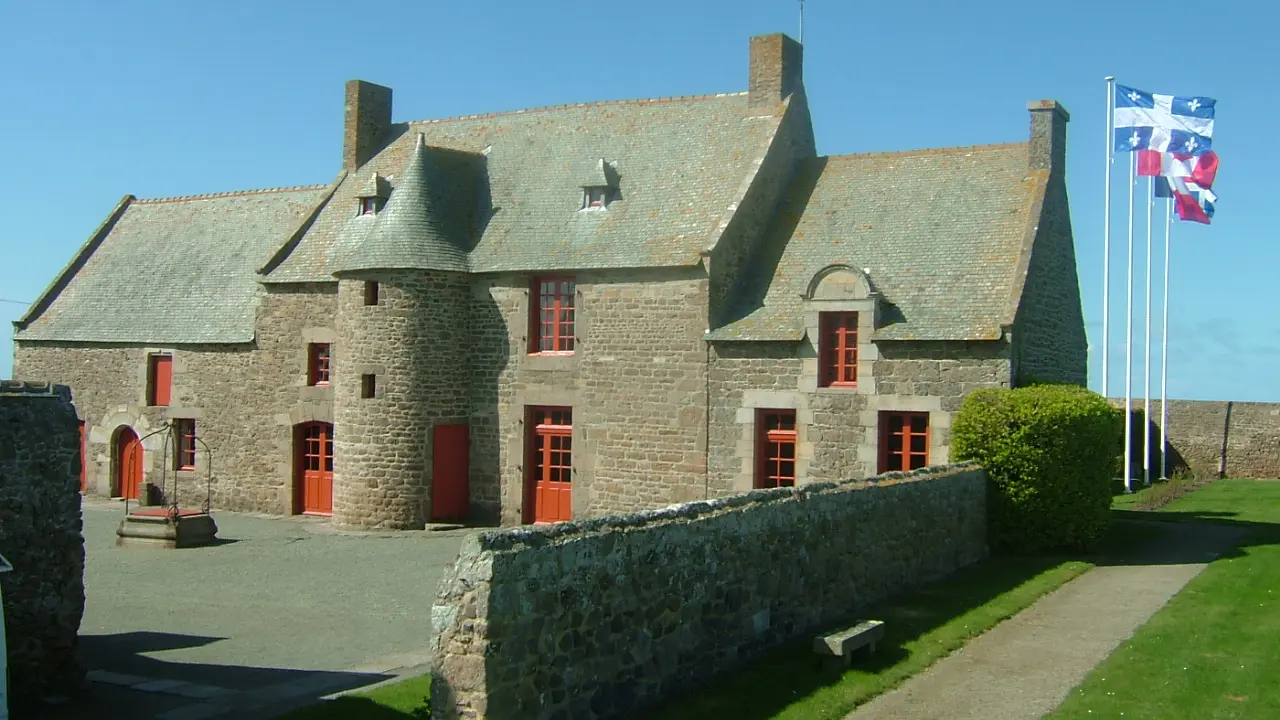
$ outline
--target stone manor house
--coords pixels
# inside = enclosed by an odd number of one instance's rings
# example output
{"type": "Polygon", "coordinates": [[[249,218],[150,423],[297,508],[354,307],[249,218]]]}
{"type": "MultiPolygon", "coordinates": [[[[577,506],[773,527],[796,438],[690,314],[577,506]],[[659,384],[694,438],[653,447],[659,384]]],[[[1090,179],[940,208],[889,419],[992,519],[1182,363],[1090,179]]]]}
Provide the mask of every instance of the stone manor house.
{"type": "Polygon", "coordinates": [[[347,83],[341,171],[329,184],[156,199],[124,196],[15,327],[15,377],[70,385],[83,426],[86,493],[133,497],[147,484],[198,507],[209,485],[214,509],[328,515],[341,528],[418,528],[437,520],[519,524],[599,516],[769,487],[835,480],[948,462],[951,416],[969,390],[1038,378],[1085,383],[1086,344],[1064,173],[1067,113],[1056,101],[1032,101],[1026,143],[818,157],[803,83],[801,44],[777,34],[750,38],[746,92],[559,106],[438,120],[392,122],[392,89],[362,81],[347,83]]]}

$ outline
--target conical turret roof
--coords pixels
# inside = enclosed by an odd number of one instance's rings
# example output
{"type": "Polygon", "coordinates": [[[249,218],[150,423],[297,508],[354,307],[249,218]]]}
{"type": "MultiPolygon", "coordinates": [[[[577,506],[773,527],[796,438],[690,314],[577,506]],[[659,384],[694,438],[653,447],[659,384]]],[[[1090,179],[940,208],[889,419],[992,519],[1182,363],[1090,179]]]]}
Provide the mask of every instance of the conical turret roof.
{"type": "Polygon", "coordinates": [[[393,187],[385,207],[372,217],[352,218],[342,234],[340,251],[333,265],[333,273],[367,270],[416,269],[467,272],[469,268],[465,244],[465,227],[454,221],[459,209],[450,207],[433,185],[429,166],[431,152],[426,145],[424,135],[418,134],[411,159],[393,187]]]}

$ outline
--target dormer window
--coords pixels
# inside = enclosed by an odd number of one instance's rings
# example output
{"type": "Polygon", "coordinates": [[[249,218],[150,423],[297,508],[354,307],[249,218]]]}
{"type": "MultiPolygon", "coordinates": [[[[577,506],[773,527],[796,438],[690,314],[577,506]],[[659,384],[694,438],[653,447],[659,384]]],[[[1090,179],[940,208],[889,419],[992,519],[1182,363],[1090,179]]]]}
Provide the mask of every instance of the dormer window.
{"type": "Polygon", "coordinates": [[[374,197],[364,197],[360,199],[360,215],[372,215],[377,212],[378,198],[374,197]]]}
{"type": "Polygon", "coordinates": [[[619,184],[619,177],[615,162],[607,161],[601,157],[591,161],[579,170],[579,185],[583,191],[581,210],[601,210],[606,209],[609,203],[620,199],[619,184]]]}
{"type": "Polygon", "coordinates": [[[374,215],[381,209],[390,192],[389,178],[385,178],[374,172],[357,196],[359,200],[359,216],[374,215]]]}
{"type": "Polygon", "coordinates": [[[589,209],[603,209],[606,205],[608,193],[608,188],[603,186],[591,186],[585,188],[585,193],[584,208],[589,209]]]}

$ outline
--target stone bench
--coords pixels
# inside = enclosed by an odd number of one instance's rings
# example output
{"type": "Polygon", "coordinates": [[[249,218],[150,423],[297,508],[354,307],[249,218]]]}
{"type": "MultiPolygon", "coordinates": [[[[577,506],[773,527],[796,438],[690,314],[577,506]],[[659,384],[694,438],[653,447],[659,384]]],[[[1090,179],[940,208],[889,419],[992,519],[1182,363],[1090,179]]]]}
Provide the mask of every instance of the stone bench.
{"type": "Polygon", "coordinates": [[[814,652],[824,657],[824,667],[828,669],[841,669],[850,667],[852,652],[863,646],[869,646],[869,653],[875,653],[875,643],[884,637],[884,622],[877,620],[868,620],[860,622],[852,627],[832,633],[815,637],[813,645],[814,652]]]}

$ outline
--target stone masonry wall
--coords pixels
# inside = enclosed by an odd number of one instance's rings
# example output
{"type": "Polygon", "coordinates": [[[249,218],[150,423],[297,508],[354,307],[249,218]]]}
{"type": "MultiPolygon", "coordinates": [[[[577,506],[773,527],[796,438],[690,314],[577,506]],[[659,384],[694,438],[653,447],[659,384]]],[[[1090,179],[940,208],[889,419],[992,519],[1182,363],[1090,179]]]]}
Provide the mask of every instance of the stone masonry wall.
{"type": "Polygon", "coordinates": [[[335,347],[334,524],[343,527],[387,529],[421,529],[430,515],[430,490],[432,479],[432,428],[437,424],[467,424],[469,415],[467,315],[468,277],[457,273],[422,271],[402,271],[378,274],[380,296],[376,305],[366,305],[363,280],[344,280],[339,283],[339,342],[335,347]],[[361,376],[374,375],[374,398],[363,397],[361,376]]]}
{"type": "Polygon", "coordinates": [[[472,501],[475,515],[513,525],[526,518],[526,409],[535,406],[563,406],[573,408],[572,507],[574,519],[652,507],[704,497],[706,446],[706,274],[696,269],[597,271],[576,273],[576,348],[571,355],[529,354],[531,277],[516,274],[475,278],[472,287],[471,313],[472,501]]]}
{"type": "Polygon", "coordinates": [[[1009,345],[1004,342],[953,342],[863,343],[860,354],[875,356],[871,376],[859,380],[863,391],[845,388],[802,389],[806,360],[817,353],[810,340],[795,344],[773,343],[715,343],[710,373],[711,433],[708,496],[717,497],[752,489],[756,448],[755,411],[759,409],[795,409],[797,422],[797,484],[834,481],[846,477],[868,477],[878,473],[879,421],[881,411],[917,411],[930,413],[930,464],[949,463],[950,420],[968,392],[981,387],[1007,387],[1009,382],[1009,345]]]}
{"type": "Polygon", "coordinates": [[[535,719],[562,717],[622,717],[673,692],[693,687],[791,638],[848,622],[855,611],[907,588],[947,574],[986,556],[985,474],[975,466],[956,466],[882,476],[875,482],[851,482],[769,490],[621,516],[547,526],[491,531],[469,539],[442,582],[433,614],[437,647],[432,693],[435,718],[535,719]]]}
{"type": "Polygon", "coordinates": [[[128,426],[144,439],[143,481],[172,488],[176,476],[179,503],[197,507],[204,498],[212,466],[212,505],[218,509],[287,514],[294,508],[292,426],[308,420],[332,421],[332,387],[307,387],[307,343],[333,341],[337,283],[271,286],[260,299],[256,343],[235,345],[93,344],[18,342],[15,349],[15,374],[19,379],[67,384],[75,394],[77,412],[86,425],[87,493],[106,497],[118,491],[113,447],[120,429],[128,426]],[[199,439],[195,472],[173,471],[173,439],[165,432],[145,437],[175,418],[194,418],[199,439]],[[173,355],[172,401],[168,407],[146,406],[147,355],[154,351],[173,355]]]}
{"type": "MultiPolygon", "coordinates": [[[[1280,403],[1260,403],[1220,401],[1169,400],[1168,438],[1171,449],[1168,460],[1168,471],[1171,476],[1180,470],[1190,471],[1197,478],[1216,478],[1221,476],[1239,478],[1280,478],[1280,403]]],[[[1144,439],[1142,412],[1143,401],[1139,397],[1134,403],[1132,462],[1134,477],[1143,478],[1142,446],[1144,439]]],[[[1150,463],[1152,478],[1158,477],[1160,465],[1160,402],[1154,399],[1151,404],[1151,450],[1150,463]]],[[[1123,398],[1108,400],[1115,407],[1124,408],[1123,398]]]]}
{"type": "Polygon", "coordinates": [[[1049,180],[1041,221],[1028,266],[1026,282],[1014,329],[1017,382],[1034,379],[1085,385],[1087,380],[1087,361],[1088,345],[1081,302],[1067,191],[1064,177],[1054,174],[1049,180]]]}
{"type": "Polygon", "coordinates": [[[8,657],[9,691],[17,704],[51,694],[69,694],[80,687],[85,673],[75,656],[85,600],[83,577],[85,560],[79,490],[80,455],[79,426],[68,387],[0,381],[0,552],[13,566],[12,572],[0,573],[8,657]]]}

